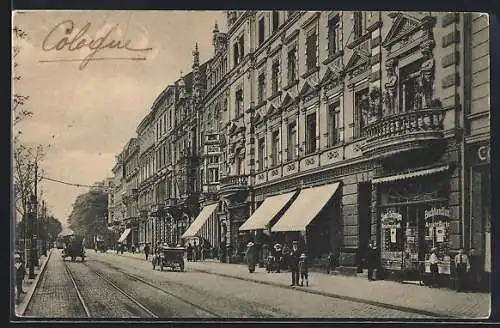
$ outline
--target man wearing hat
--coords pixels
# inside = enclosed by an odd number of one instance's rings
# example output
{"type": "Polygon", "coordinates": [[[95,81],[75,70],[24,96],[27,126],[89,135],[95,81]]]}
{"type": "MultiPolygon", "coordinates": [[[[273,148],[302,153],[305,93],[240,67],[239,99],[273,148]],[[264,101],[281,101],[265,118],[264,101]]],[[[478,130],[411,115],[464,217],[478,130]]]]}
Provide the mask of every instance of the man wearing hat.
{"type": "Polygon", "coordinates": [[[300,252],[298,248],[298,241],[294,240],[292,245],[292,249],[289,254],[289,263],[290,269],[292,273],[292,282],[291,286],[299,285],[299,277],[298,266],[299,262],[300,252]]]}
{"type": "Polygon", "coordinates": [[[20,299],[20,295],[25,292],[23,289],[22,283],[26,274],[24,264],[19,254],[15,254],[15,270],[16,268],[15,274],[16,282],[17,296],[18,300],[20,299]]]}

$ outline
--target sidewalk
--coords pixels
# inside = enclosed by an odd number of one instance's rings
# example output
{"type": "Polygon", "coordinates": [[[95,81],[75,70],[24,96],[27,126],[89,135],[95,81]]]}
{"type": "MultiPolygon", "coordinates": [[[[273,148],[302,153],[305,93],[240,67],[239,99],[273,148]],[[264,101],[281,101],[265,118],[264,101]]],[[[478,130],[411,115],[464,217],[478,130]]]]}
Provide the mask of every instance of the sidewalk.
{"type": "MultiPolygon", "coordinates": [[[[309,287],[291,287],[291,274],[287,271],[280,273],[267,273],[264,268],[256,268],[255,273],[249,273],[245,264],[227,264],[208,260],[201,262],[186,262],[186,269],[233,278],[287,288],[296,289],[315,294],[369,304],[432,316],[441,316],[466,319],[477,319],[488,318],[490,311],[490,293],[458,293],[452,290],[443,288],[431,288],[424,286],[410,285],[388,280],[371,281],[355,276],[331,275],[318,272],[310,272],[309,287]]],[[[119,256],[132,257],[145,260],[144,254],[137,254],[125,253],[119,256]]],[[[115,251],[109,254],[116,255],[115,251]]]]}
{"type": "MultiPolygon", "coordinates": [[[[23,315],[33,294],[44,271],[47,263],[52,253],[52,249],[47,251],[47,257],[42,255],[39,259],[39,267],[35,266],[34,273],[36,278],[32,279],[28,279],[29,274],[28,273],[29,271],[27,267],[25,278],[23,281],[23,289],[26,293],[21,295],[21,297],[18,302],[16,295],[15,298],[16,298],[15,309],[15,313],[18,317],[23,315]]],[[[15,290],[11,291],[16,294],[15,290]]]]}

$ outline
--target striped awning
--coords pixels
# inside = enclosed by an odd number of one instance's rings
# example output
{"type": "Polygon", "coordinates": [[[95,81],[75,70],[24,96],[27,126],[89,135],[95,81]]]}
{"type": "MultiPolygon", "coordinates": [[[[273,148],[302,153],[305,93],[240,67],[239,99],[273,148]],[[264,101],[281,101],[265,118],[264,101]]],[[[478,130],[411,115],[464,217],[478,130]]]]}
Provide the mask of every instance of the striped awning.
{"type": "Polygon", "coordinates": [[[341,183],[335,183],[301,190],[297,197],[276,224],[271,229],[272,232],[280,232],[305,231],[307,227],[334,195],[339,187],[341,183]]]}
{"type": "Polygon", "coordinates": [[[371,180],[373,184],[390,182],[402,180],[409,179],[417,177],[429,175],[442,172],[449,170],[449,165],[443,165],[437,167],[421,170],[395,175],[383,177],[375,178],[371,180]]]}
{"type": "Polygon", "coordinates": [[[296,191],[288,193],[274,196],[266,198],[264,201],[250,217],[240,226],[239,231],[253,230],[260,229],[265,229],[271,220],[276,217],[281,210],[288,204],[296,192],[296,191]]]}
{"type": "Polygon", "coordinates": [[[128,235],[131,231],[130,227],[129,229],[128,227],[122,234],[118,240],[118,242],[122,242],[126,239],[128,235]]]}
{"type": "Polygon", "coordinates": [[[211,215],[216,209],[218,205],[217,203],[215,204],[205,206],[197,217],[180,238],[196,237],[204,224],[209,218],[211,215]]]}

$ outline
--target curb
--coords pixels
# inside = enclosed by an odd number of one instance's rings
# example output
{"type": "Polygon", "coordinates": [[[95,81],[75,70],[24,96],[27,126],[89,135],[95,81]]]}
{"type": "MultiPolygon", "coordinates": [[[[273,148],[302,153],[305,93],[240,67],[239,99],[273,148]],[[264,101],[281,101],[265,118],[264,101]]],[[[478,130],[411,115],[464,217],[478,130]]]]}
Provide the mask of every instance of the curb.
{"type": "Polygon", "coordinates": [[[323,296],[333,298],[376,306],[394,310],[434,317],[445,318],[456,318],[458,317],[443,314],[431,311],[417,309],[404,306],[393,305],[391,304],[354,297],[338,294],[327,292],[318,291],[309,289],[298,289],[294,287],[289,285],[249,278],[236,276],[222,273],[218,273],[211,271],[199,269],[190,268],[191,270],[219,276],[253,282],[276,287],[284,288],[292,290],[298,290],[304,292],[323,296]]]}
{"type": "MultiPolygon", "coordinates": [[[[455,316],[443,314],[431,311],[412,308],[409,307],[396,305],[354,297],[338,294],[308,289],[298,289],[292,286],[286,284],[271,282],[228,274],[195,268],[189,268],[192,270],[198,272],[215,275],[223,277],[258,283],[275,287],[285,288],[292,290],[297,290],[308,293],[333,298],[376,306],[384,308],[433,317],[444,318],[460,318],[455,316]]],[[[119,254],[117,254],[124,257],[135,258],[135,257],[119,254]]],[[[137,258],[135,259],[142,260],[137,258]]]]}
{"type": "Polygon", "coordinates": [[[17,317],[23,317],[26,310],[32,298],[42,276],[43,276],[46,269],[47,264],[50,259],[53,250],[51,248],[48,253],[47,257],[42,266],[39,273],[35,278],[33,284],[33,286],[27,294],[25,299],[17,308],[15,312],[17,317]]]}

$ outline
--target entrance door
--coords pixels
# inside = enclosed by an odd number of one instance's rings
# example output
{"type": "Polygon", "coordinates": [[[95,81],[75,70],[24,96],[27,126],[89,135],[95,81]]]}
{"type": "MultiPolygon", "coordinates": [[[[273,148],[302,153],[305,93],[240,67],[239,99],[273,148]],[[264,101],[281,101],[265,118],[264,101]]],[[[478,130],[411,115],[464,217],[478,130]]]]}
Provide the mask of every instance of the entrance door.
{"type": "Polygon", "coordinates": [[[368,243],[371,238],[371,204],[372,200],[371,193],[371,183],[359,183],[358,186],[358,241],[357,266],[360,267],[362,266],[362,259],[364,256],[368,247],[368,243]]]}

